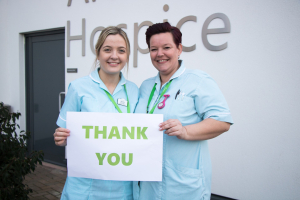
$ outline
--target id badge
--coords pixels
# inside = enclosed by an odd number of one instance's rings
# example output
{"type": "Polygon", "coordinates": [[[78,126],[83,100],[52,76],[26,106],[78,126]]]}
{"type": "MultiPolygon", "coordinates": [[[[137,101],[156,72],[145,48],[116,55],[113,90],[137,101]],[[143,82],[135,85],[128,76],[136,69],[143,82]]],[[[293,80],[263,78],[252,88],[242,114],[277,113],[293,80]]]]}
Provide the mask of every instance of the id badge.
{"type": "Polygon", "coordinates": [[[117,103],[118,105],[127,106],[128,102],[124,99],[117,99],[117,103]]]}

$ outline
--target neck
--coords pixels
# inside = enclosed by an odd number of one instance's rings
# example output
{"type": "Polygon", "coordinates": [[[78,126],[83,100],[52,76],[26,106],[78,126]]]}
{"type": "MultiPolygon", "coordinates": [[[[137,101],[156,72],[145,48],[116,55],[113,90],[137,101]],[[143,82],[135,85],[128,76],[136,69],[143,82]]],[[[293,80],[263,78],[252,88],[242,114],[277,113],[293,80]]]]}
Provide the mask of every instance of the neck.
{"type": "Polygon", "coordinates": [[[160,74],[161,83],[161,87],[167,82],[168,82],[174,73],[170,75],[164,75],[160,74]]]}
{"type": "Polygon", "coordinates": [[[105,73],[100,67],[99,73],[98,71],[99,76],[102,81],[106,86],[110,93],[113,94],[114,91],[120,80],[120,74],[109,74],[105,73]]]}
{"type": "Polygon", "coordinates": [[[160,72],[161,87],[167,82],[168,82],[173,75],[179,68],[180,66],[178,62],[178,66],[171,71],[172,72],[166,73],[162,73],[160,72]]]}

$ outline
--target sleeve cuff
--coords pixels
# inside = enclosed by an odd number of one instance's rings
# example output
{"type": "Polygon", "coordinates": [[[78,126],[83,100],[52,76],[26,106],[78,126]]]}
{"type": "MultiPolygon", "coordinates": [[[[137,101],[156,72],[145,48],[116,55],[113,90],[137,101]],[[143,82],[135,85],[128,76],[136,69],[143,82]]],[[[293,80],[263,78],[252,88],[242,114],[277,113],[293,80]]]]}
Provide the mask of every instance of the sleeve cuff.
{"type": "Polygon", "coordinates": [[[59,116],[56,123],[59,127],[66,128],[66,120],[65,119],[60,116],[62,115],[59,115],[59,116]]]}
{"type": "Polygon", "coordinates": [[[233,125],[233,121],[230,113],[207,113],[204,117],[204,119],[211,118],[216,120],[226,122],[231,124],[229,125],[233,125]]]}

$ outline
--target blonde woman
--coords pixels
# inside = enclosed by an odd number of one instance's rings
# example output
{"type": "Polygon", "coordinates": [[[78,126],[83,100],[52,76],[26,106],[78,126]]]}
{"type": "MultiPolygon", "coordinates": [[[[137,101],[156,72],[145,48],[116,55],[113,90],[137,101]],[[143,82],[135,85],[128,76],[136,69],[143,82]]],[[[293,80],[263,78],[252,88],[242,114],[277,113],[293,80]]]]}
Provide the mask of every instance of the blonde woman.
{"type": "MultiPolygon", "coordinates": [[[[67,138],[71,133],[66,127],[66,115],[67,111],[84,112],[130,113],[134,112],[138,99],[138,87],[133,83],[125,79],[121,71],[129,60],[130,50],[130,45],[126,33],[120,28],[111,26],[104,29],[101,33],[95,47],[96,53],[96,59],[100,62],[100,67],[95,70],[89,75],[78,79],[70,83],[64,104],[58,117],[57,124],[60,128],[57,128],[54,134],[55,145],[64,146],[67,144],[67,138]],[[116,103],[118,98],[128,100],[127,106],[119,105],[116,103]]],[[[63,200],[87,199],[91,200],[98,199],[116,199],[129,200],[133,199],[132,188],[132,181],[112,181],[73,177],[67,177],[61,198],[63,200]]]]}

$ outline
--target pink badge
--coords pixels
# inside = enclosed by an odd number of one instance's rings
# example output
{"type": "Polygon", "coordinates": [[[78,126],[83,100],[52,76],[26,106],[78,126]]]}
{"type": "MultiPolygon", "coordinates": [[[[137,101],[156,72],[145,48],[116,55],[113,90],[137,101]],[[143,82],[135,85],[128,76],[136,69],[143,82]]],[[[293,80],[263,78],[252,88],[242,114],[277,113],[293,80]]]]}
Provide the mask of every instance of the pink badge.
{"type": "Polygon", "coordinates": [[[165,102],[170,95],[166,94],[164,96],[165,98],[162,102],[158,104],[158,108],[161,109],[165,107],[165,102]]]}

